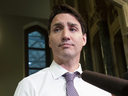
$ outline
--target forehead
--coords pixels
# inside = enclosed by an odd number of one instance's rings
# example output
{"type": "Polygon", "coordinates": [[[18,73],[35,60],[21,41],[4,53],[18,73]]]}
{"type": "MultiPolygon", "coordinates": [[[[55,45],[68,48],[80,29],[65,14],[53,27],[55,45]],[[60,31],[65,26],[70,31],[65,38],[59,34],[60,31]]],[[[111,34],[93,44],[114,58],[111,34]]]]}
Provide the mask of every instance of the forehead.
{"type": "Polygon", "coordinates": [[[57,14],[53,19],[51,23],[51,27],[52,26],[57,23],[61,23],[65,24],[66,23],[67,24],[69,22],[74,24],[78,24],[76,25],[80,26],[80,24],[78,20],[72,15],[68,13],[59,13],[61,14],[57,14]]]}

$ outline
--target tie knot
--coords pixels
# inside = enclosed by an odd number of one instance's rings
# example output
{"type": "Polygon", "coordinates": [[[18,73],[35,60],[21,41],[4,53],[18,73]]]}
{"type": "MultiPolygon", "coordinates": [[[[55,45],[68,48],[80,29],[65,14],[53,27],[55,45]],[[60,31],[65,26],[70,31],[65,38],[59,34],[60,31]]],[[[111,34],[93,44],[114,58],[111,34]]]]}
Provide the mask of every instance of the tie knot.
{"type": "Polygon", "coordinates": [[[79,72],[71,73],[68,72],[64,74],[63,77],[65,78],[66,82],[73,81],[76,76],[79,75],[79,72]]]}

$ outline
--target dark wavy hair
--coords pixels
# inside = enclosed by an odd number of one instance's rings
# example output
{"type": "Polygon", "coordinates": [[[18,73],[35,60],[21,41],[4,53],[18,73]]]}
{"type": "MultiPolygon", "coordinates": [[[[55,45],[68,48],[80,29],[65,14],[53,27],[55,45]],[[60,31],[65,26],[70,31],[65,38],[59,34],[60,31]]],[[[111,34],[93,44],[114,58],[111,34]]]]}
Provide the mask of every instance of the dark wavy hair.
{"type": "Polygon", "coordinates": [[[85,21],[80,14],[76,9],[66,4],[62,4],[60,5],[56,5],[54,6],[51,14],[48,22],[48,30],[50,35],[50,31],[51,23],[53,19],[57,14],[64,13],[68,13],[72,15],[77,19],[81,26],[82,32],[84,35],[87,31],[87,26],[85,21]]]}

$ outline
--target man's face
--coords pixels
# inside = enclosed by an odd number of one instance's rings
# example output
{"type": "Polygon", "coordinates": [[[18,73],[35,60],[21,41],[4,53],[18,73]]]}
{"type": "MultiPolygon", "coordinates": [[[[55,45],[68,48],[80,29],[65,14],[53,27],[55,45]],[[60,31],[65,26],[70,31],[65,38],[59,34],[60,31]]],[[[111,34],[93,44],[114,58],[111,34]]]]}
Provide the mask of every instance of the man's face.
{"type": "Polygon", "coordinates": [[[51,23],[51,28],[49,38],[49,45],[52,49],[54,57],[54,60],[62,59],[67,58],[71,58],[69,59],[76,57],[78,57],[79,58],[82,47],[86,44],[86,34],[84,34],[83,36],[82,31],[80,24],[74,16],[70,14],[66,13],[62,13],[57,15],[53,18],[53,19],[51,23]]]}

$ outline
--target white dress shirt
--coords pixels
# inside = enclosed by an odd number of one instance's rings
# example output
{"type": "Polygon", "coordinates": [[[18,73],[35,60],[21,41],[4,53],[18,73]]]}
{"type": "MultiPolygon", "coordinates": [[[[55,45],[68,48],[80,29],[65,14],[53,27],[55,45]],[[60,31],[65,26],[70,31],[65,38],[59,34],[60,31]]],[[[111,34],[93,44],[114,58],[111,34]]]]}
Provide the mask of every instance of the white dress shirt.
{"type": "MultiPolygon", "coordinates": [[[[62,75],[68,71],[53,61],[50,67],[44,69],[34,74],[27,77],[20,81],[14,94],[14,96],[66,96],[66,83],[65,79],[62,75]]],[[[74,80],[74,85],[79,95],[80,96],[111,96],[111,94],[105,91],[90,84],[84,81],[79,77],[76,77],[74,80]]],[[[81,64],[78,69],[75,71],[77,71],[81,74],[82,73],[81,66],[81,64]]]]}

